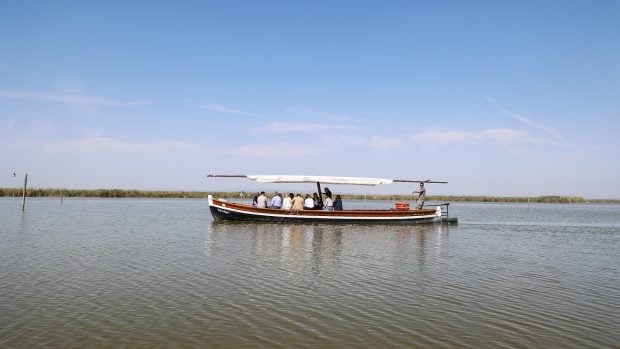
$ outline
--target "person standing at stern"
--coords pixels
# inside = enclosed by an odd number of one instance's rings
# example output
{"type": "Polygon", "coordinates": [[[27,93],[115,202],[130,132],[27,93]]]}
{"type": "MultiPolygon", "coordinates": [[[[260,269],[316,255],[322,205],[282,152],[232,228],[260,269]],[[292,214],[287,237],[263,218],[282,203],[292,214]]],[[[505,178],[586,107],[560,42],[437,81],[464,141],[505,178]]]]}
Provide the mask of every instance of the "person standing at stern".
{"type": "Polygon", "coordinates": [[[424,187],[424,183],[422,182],[421,181],[419,190],[414,191],[413,194],[419,193],[417,194],[419,194],[416,205],[416,209],[422,209],[424,204],[425,200],[426,189],[424,187]]]}

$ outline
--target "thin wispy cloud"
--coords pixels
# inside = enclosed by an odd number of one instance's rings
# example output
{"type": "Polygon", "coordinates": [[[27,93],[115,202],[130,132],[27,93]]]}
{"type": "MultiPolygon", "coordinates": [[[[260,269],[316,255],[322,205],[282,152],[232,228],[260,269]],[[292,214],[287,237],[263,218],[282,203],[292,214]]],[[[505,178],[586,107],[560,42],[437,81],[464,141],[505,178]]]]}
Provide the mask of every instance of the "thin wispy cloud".
{"type": "Polygon", "coordinates": [[[352,125],[336,124],[334,125],[330,124],[308,123],[281,122],[275,121],[254,129],[258,132],[279,133],[289,133],[302,132],[300,133],[311,132],[323,131],[332,130],[352,130],[358,128],[352,125]]]}
{"type": "Polygon", "coordinates": [[[507,143],[525,140],[530,133],[526,131],[504,128],[498,129],[488,129],[476,132],[460,131],[456,130],[446,131],[428,131],[415,134],[411,137],[412,140],[418,142],[424,142],[442,144],[471,141],[493,141],[499,143],[507,143]]]}
{"type": "Polygon", "coordinates": [[[154,154],[160,155],[181,153],[186,155],[191,154],[198,156],[202,156],[210,154],[226,154],[232,156],[260,158],[284,158],[297,157],[319,153],[321,149],[315,146],[298,145],[287,143],[263,144],[250,144],[233,147],[218,147],[203,143],[195,143],[177,140],[157,140],[153,141],[131,140],[124,140],[103,136],[91,136],[50,142],[37,143],[40,148],[51,153],[72,154],[78,153],[85,154],[98,154],[102,155],[129,154],[148,157],[154,154]]]}
{"type": "Polygon", "coordinates": [[[475,134],[474,138],[482,140],[491,140],[500,143],[514,142],[515,141],[521,140],[528,136],[530,133],[526,131],[504,128],[500,128],[498,129],[490,129],[484,130],[475,134]]]}
{"type": "Polygon", "coordinates": [[[324,135],[320,143],[323,144],[329,144],[334,146],[343,147],[355,147],[353,148],[368,146],[368,139],[364,136],[348,134],[338,134],[331,136],[324,135]]]}
{"type": "Polygon", "coordinates": [[[398,137],[387,137],[378,135],[370,138],[367,144],[372,148],[387,149],[398,147],[405,145],[405,141],[398,137]]]}
{"type": "Polygon", "coordinates": [[[321,118],[326,120],[344,122],[342,121],[347,121],[352,119],[352,117],[348,115],[339,114],[326,112],[321,110],[290,107],[284,109],[284,113],[311,117],[316,118],[321,118]]]}
{"type": "Polygon", "coordinates": [[[192,150],[196,150],[201,146],[187,142],[172,140],[146,141],[128,141],[102,136],[83,137],[82,138],[68,139],[60,141],[50,142],[43,145],[44,149],[52,152],[89,153],[107,153],[111,154],[118,153],[142,153],[146,154],[159,153],[182,152],[192,150]]]}
{"type": "Polygon", "coordinates": [[[322,151],[319,147],[315,146],[297,145],[285,143],[279,143],[275,144],[251,144],[223,150],[225,152],[232,155],[248,157],[271,158],[282,158],[301,157],[303,156],[321,153],[322,151]]]}
{"type": "Polygon", "coordinates": [[[381,135],[367,136],[342,133],[344,134],[339,134],[331,135],[325,134],[321,135],[319,141],[320,144],[329,144],[331,150],[338,148],[341,149],[352,148],[357,150],[370,148],[373,149],[385,150],[394,148],[407,146],[407,144],[411,141],[405,137],[393,136],[393,137],[381,135]]]}
{"type": "Polygon", "coordinates": [[[547,134],[555,139],[564,142],[566,141],[559,131],[551,127],[540,124],[536,122],[525,116],[509,111],[505,109],[497,103],[494,99],[490,97],[486,97],[487,101],[491,103],[501,112],[511,117],[528,126],[541,130],[547,134]]]}
{"type": "Polygon", "coordinates": [[[458,131],[428,131],[414,134],[411,138],[415,141],[422,142],[445,143],[448,143],[470,139],[472,134],[470,132],[458,131]]]}
{"type": "Polygon", "coordinates": [[[13,99],[35,102],[43,102],[60,103],[76,107],[84,106],[122,108],[133,107],[145,104],[144,102],[125,102],[115,101],[100,97],[88,96],[81,94],[62,92],[46,92],[28,91],[8,90],[0,90],[0,98],[13,99]]]}
{"type": "Polygon", "coordinates": [[[215,102],[204,102],[198,107],[202,109],[218,112],[243,116],[258,117],[262,117],[262,115],[242,110],[231,108],[220,104],[215,102]]]}

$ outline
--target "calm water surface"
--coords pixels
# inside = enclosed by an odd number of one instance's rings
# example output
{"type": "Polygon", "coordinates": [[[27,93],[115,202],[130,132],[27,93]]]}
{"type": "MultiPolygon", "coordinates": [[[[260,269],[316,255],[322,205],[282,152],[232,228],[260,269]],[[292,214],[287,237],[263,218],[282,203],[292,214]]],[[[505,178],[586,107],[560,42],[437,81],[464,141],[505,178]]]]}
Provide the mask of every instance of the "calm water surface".
{"type": "MultiPolygon", "coordinates": [[[[0,199],[0,348],[135,347],[235,347],[303,348],[332,347],[541,348],[620,347],[620,205],[452,204],[450,213],[459,217],[459,226],[383,226],[251,224],[213,223],[205,200],[157,200],[85,199],[65,200],[61,206],[57,199],[31,199],[22,215],[19,199],[0,199]]],[[[384,202],[355,202],[347,205],[382,207],[391,204],[384,202]]]]}

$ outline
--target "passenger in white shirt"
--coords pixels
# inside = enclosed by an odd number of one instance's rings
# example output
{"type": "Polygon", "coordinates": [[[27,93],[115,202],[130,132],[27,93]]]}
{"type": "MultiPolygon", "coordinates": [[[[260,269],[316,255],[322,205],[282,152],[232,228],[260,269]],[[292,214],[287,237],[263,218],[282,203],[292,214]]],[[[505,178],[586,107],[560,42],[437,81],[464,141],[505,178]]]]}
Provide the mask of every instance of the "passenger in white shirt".
{"type": "Polygon", "coordinates": [[[290,194],[283,199],[282,209],[286,210],[290,210],[292,207],[292,200],[294,197],[295,196],[291,193],[288,193],[290,194]]]}
{"type": "Polygon", "coordinates": [[[304,209],[306,209],[310,210],[314,209],[314,201],[312,197],[308,194],[306,194],[304,202],[304,209]]]}
{"type": "Polygon", "coordinates": [[[324,202],[324,209],[327,210],[334,210],[333,203],[333,202],[330,196],[327,196],[327,197],[324,202]]]}
{"type": "Polygon", "coordinates": [[[262,191],[258,197],[257,200],[257,207],[262,208],[267,208],[268,206],[267,201],[268,203],[268,200],[266,196],[264,191],[262,191]]]}

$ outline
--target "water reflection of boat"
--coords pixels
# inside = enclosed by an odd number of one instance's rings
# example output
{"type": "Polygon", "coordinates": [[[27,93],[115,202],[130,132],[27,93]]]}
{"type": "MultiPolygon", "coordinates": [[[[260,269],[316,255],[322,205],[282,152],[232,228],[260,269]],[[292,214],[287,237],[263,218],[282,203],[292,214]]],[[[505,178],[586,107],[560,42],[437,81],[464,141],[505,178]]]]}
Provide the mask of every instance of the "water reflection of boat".
{"type": "Polygon", "coordinates": [[[230,251],[237,251],[231,254],[237,257],[246,253],[252,256],[250,264],[268,264],[279,263],[283,269],[295,270],[304,273],[308,271],[321,273],[338,268],[350,268],[351,272],[359,272],[357,262],[352,263],[351,258],[363,264],[367,256],[372,255],[383,263],[394,263],[395,269],[404,270],[414,267],[425,270],[429,259],[442,258],[446,255],[441,253],[448,251],[449,233],[452,226],[439,224],[427,225],[387,225],[297,224],[263,223],[228,221],[211,221],[206,243],[206,253],[214,256],[220,254],[230,256],[230,251]],[[342,260],[350,260],[342,266],[342,260]]]}
{"type": "MultiPolygon", "coordinates": [[[[245,204],[215,198],[208,194],[208,202],[212,216],[217,220],[249,221],[253,222],[322,223],[344,223],[348,224],[357,223],[365,224],[376,223],[381,224],[456,223],[458,219],[448,217],[448,203],[436,205],[432,208],[410,209],[406,206],[398,206],[394,209],[358,210],[285,210],[274,208],[260,208],[245,204]]],[[[208,177],[245,178],[265,183],[316,183],[321,204],[322,202],[321,183],[328,184],[362,185],[371,186],[396,182],[425,183],[448,183],[439,181],[425,180],[398,180],[375,178],[345,177],[312,176],[270,175],[208,175],[208,177]]]]}

